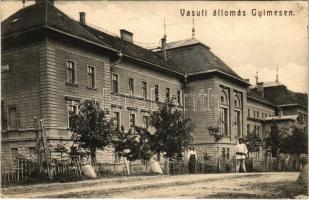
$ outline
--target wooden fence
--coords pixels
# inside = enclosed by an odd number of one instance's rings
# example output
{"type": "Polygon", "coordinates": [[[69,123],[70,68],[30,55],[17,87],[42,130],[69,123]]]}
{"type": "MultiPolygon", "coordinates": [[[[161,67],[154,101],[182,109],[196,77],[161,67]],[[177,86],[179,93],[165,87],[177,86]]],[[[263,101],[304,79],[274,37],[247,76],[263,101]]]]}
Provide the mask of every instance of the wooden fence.
{"type": "Polygon", "coordinates": [[[35,182],[39,181],[43,181],[59,177],[77,177],[82,175],[81,164],[80,159],[71,159],[59,161],[55,160],[51,160],[48,166],[48,171],[47,168],[47,164],[43,162],[40,166],[38,162],[22,159],[16,159],[16,161],[11,163],[9,166],[3,167],[1,169],[1,184],[10,184],[30,181],[30,180],[35,182]]]}
{"type": "MultiPolygon", "coordinates": [[[[81,178],[83,176],[82,169],[82,162],[78,157],[73,159],[61,160],[51,160],[48,166],[48,170],[45,162],[42,167],[39,166],[38,162],[35,162],[22,159],[18,159],[9,166],[1,169],[1,181],[3,185],[10,184],[16,184],[26,182],[41,182],[55,180],[53,181],[62,180],[68,180],[81,178]]],[[[96,162],[91,164],[93,167],[98,177],[111,176],[123,176],[127,175],[127,171],[124,163],[100,163],[96,162]]],[[[148,162],[143,163],[137,162],[138,163],[129,162],[129,166],[131,175],[143,175],[152,174],[151,168],[148,162]]],[[[164,168],[162,162],[160,166],[164,168]]]]}
{"type": "Polygon", "coordinates": [[[175,162],[171,161],[170,164],[170,174],[186,174],[193,173],[197,174],[210,173],[220,173],[235,172],[236,167],[235,164],[236,163],[235,159],[225,160],[227,159],[214,159],[204,162],[197,162],[193,165],[195,166],[190,166],[188,162],[184,161],[179,161],[175,162]]]}
{"type": "Polygon", "coordinates": [[[308,161],[307,157],[301,157],[303,158],[296,157],[292,157],[288,159],[273,158],[269,157],[266,157],[262,158],[251,158],[247,159],[246,164],[248,171],[256,172],[263,171],[273,172],[284,171],[300,171],[300,170],[308,161]]]}
{"type": "MultiPolygon", "coordinates": [[[[231,173],[236,172],[236,161],[235,157],[228,160],[226,159],[213,159],[205,162],[196,162],[191,170],[188,162],[182,161],[173,162],[172,160],[170,163],[170,174],[179,174],[198,173],[196,174],[205,173],[231,173]]],[[[306,162],[307,164],[307,158],[298,158],[294,157],[287,160],[278,158],[270,158],[264,157],[262,158],[250,158],[246,159],[246,166],[247,172],[271,172],[294,171],[299,171],[303,167],[306,162]]]]}
{"type": "MultiPolygon", "coordinates": [[[[62,160],[51,160],[48,165],[43,162],[43,166],[38,164],[38,162],[21,159],[17,159],[8,167],[1,169],[1,182],[5,185],[25,183],[64,180],[78,180],[83,176],[82,169],[82,163],[79,157],[62,160]]],[[[196,162],[193,166],[188,164],[186,161],[170,161],[169,164],[170,174],[185,174],[194,173],[198,174],[211,173],[228,173],[235,172],[236,166],[236,162],[235,157],[229,160],[223,159],[214,159],[204,162],[196,162]]],[[[306,162],[307,164],[307,159],[292,158],[288,160],[289,161],[276,158],[264,158],[260,159],[254,158],[250,158],[246,160],[247,172],[272,171],[299,171],[306,162]]],[[[128,174],[124,163],[91,163],[98,177],[111,176],[124,176],[128,174]]],[[[152,174],[151,165],[147,162],[130,162],[129,165],[131,175],[143,175],[152,174]]],[[[166,163],[162,162],[160,164],[164,173],[166,173],[166,163]]]]}

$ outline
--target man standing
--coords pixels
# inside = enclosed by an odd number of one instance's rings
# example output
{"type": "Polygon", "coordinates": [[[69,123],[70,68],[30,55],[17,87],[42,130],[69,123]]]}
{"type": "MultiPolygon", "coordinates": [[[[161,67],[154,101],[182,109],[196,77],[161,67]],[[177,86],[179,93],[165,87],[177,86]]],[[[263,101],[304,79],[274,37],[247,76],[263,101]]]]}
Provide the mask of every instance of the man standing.
{"type": "Polygon", "coordinates": [[[241,138],[237,140],[236,149],[236,172],[239,172],[240,166],[241,164],[243,172],[246,172],[245,160],[248,152],[246,145],[244,143],[243,139],[241,138]]]}

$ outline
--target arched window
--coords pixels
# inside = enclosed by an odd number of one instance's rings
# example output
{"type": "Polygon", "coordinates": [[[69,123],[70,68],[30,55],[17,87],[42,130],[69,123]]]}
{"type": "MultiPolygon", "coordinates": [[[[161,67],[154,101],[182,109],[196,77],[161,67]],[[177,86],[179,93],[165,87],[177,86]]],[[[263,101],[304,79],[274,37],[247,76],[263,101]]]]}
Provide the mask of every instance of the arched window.
{"type": "Polygon", "coordinates": [[[221,88],[220,93],[220,127],[220,134],[224,135],[228,135],[228,131],[229,111],[229,89],[227,88],[221,88]]]}
{"type": "Polygon", "coordinates": [[[234,96],[234,107],[237,108],[241,108],[241,104],[240,95],[236,94],[234,96]]]}
{"type": "Polygon", "coordinates": [[[234,120],[233,124],[235,131],[235,132],[237,135],[238,136],[242,136],[242,122],[241,118],[242,114],[242,108],[241,97],[241,93],[236,91],[234,93],[233,103],[234,101],[234,120]]]}
{"type": "Polygon", "coordinates": [[[220,98],[220,104],[223,105],[228,105],[229,104],[228,91],[224,89],[221,89],[220,98]]]}
{"type": "Polygon", "coordinates": [[[241,93],[237,92],[234,93],[234,99],[233,97],[234,103],[234,108],[241,108],[241,104],[242,106],[241,101],[241,93]]]}

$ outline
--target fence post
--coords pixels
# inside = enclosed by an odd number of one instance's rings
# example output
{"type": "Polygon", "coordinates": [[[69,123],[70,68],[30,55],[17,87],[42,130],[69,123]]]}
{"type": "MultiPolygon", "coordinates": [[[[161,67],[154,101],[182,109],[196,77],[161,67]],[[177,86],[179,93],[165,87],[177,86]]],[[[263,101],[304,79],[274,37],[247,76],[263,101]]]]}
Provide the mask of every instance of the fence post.
{"type": "Polygon", "coordinates": [[[127,174],[129,177],[131,173],[130,172],[130,167],[128,162],[126,158],[124,158],[124,162],[127,173],[127,174]]]}
{"type": "Polygon", "coordinates": [[[20,163],[19,158],[17,158],[17,181],[19,181],[19,177],[20,171],[19,172],[20,169],[20,165],[19,167],[20,163]]]}
{"type": "Polygon", "coordinates": [[[169,163],[169,159],[167,156],[166,161],[166,171],[167,175],[170,175],[170,168],[169,163]]]}
{"type": "Polygon", "coordinates": [[[24,171],[23,163],[22,161],[21,166],[21,176],[23,179],[23,173],[24,175],[23,169],[24,171]]]}

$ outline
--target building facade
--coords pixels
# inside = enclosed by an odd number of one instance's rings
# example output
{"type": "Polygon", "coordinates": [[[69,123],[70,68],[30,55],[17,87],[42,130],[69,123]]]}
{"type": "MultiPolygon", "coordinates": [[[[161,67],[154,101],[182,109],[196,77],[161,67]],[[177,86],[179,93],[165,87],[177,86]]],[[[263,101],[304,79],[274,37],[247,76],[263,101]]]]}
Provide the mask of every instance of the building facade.
{"type": "MultiPolygon", "coordinates": [[[[114,118],[118,126],[124,126],[125,130],[137,126],[147,127],[149,114],[158,107],[158,102],[162,102],[167,98],[175,97],[185,116],[192,119],[196,127],[193,134],[198,159],[203,159],[206,154],[212,157],[223,156],[228,159],[232,158],[237,138],[245,136],[255,131],[263,137],[263,131],[271,118],[283,116],[297,115],[297,119],[301,118],[305,128],[307,127],[307,95],[294,93],[286,89],[291,96],[288,102],[279,102],[272,94],[276,88],[282,90],[281,85],[277,84],[274,88],[259,84],[255,87],[250,85],[247,80],[243,79],[215,55],[211,51],[209,47],[194,38],[170,43],[166,43],[166,37],[162,37],[162,46],[157,49],[149,50],[134,44],[133,33],[126,30],[120,30],[120,37],[112,35],[87,25],[85,13],[81,12],[79,21],[73,20],[54,6],[52,1],[42,0],[31,6],[23,8],[2,22],[2,89],[1,103],[2,133],[2,160],[12,160],[16,154],[21,154],[29,158],[33,158],[36,145],[36,134],[35,121],[43,120],[44,127],[48,145],[55,158],[58,154],[52,151],[59,142],[69,143],[71,135],[68,125],[70,112],[78,112],[78,105],[85,100],[95,99],[100,105],[109,111],[108,118],[114,118]],[[208,127],[218,127],[223,137],[217,144],[208,132],[208,127]]],[[[114,161],[115,155],[113,151],[107,150],[99,150],[97,157],[103,160],[114,161]]]]}

